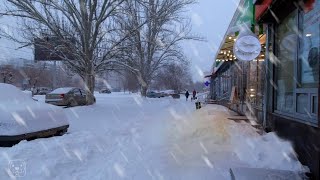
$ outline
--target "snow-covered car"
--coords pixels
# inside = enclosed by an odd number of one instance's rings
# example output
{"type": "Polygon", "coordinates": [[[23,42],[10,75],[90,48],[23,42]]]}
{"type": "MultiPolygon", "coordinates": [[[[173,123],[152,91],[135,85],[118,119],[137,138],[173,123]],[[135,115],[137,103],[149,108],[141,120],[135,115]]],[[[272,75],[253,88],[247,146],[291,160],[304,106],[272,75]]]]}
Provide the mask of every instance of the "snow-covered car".
{"type": "Polygon", "coordinates": [[[109,89],[105,88],[106,89],[102,89],[98,92],[101,93],[105,93],[110,94],[111,92],[109,89]]]}
{"type": "Polygon", "coordinates": [[[53,90],[47,87],[38,87],[37,89],[36,87],[34,94],[37,95],[45,95],[51,92],[53,90]]]}
{"type": "Polygon", "coordinates": [[[160,98],[161,96],[161,94],[157,92],[153,91],[149,91],[151,92],[147,92],[146,96],[149,98],[160,98]]]}
{"type": "Polygon", "coordinates": [[[61,135],[68,131],[69,124],[67,118],[64,112],[61,108],[51,105],[35,101],[28,94],[24,93],[16,87],[8,84],[0,83],[0,146],[10,146],[17,143],[22,140],[28,140],[42,137],[46,137],[54,135],[61,135]]]}
{"type": "Polygon", "coordinates": [[[175,94],[175,91],[173,90],[164,90],[163,92],[167,94],[167,96],[171,96],[169,95],[175,94]]]}
{"type": "Polygon", "coordinates": [[[180,94],[176,93],[177,94],[171,94],[171,96],[175,99],[179,99],[180,98],[180,94]]]}
{"type": "MultiPolygon", "coordinates": [[[[86,105],[88,104],[87,97],[88,93],[84,90],[79,88],[69,87],[65,87],[63,88],[59,88],[47,94],[45,98],[45,102],[51,104],[59,106],[70,106],[72,107],[80,105],[86,105]]],[[[95,102],[95,98],[93,97],[94,98],[94,102],[95,102]]]]}
{"type": "Polygon", "coordinates": [[[159,92],[159,96],[162,97],[166,97],[168,95],[164,92],[159,92]]]}

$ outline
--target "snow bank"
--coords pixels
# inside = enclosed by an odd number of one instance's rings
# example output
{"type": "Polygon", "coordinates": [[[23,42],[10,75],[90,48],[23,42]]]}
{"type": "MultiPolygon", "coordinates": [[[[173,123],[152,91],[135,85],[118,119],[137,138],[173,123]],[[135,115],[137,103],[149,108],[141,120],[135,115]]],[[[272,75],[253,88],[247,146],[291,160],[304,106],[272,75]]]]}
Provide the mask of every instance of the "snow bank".
{"type": "Polygon", "coordinates": [[[30,97],[29,95],[24,93],[20,90],[14,86],[7,84],[0,83],[0,135],[5,135],[9,136],[25,134],[59,127],[63,126],[68,125],[68,121],[66,116],[61,108],[50,105],[43,103],[37,102],[30,97]]]}
{"type": "Polygon", "coordinates": [[[9,84],[1,83],[0,84],[0,101],[3,102],[20,101],[32,101],[32,100],[28,94],[29,93],[24,93],[20,90],[14,86],[9,84]]]}
{"type": "Polygon", "coordinates": [[[32,92],[27,90],[26,90],[22,92],[26,94],[31,97],[32,97],[32,92]]]}
{"type": "Polygon", "coordinates": [[[304,166],[300,163],[294,150],[291,143],[287,141],[281,139],[273,132],[266,134],[262,136],[251,138],[237,138],[233,140],[235,151],[240,160],[244,161],[252,167],[257,168],[265,168],[281,170],[286,170],[298,172],[309,172],[308,168],[304,166]]]}
{"type": "MultiPolygon", "coordinates": [[[[113,93],[111,94],[97,94],[97,103],[93,105],[69,108],[63,109],[69,119],[71,125],[69,132],[64,136],[37,140],[28,142],[24,141],[11,148],[0,148],[0,177],[9,178],[8,171],[8,164],[11,160],[22,159],[27,163],[27,173],[24,179],[93,179],[130,179],[134,180],[149,179],[230,179],[230,168],[243,167],[259,167],[298,171],[303,168],[294,155],[290,143],[282,141],[273,134],[269,134],[261,137],[249,123],[237,123],[228,119],[231,115],[226,107],[215,105],[208,105],[199,110],[195,110],[194,103],[183,99],[174,99],[170,97],[155,99],[143,98],[136,94],[113,93]]],[[[42,99],[43,95],[35,97],[42,99]]]]}

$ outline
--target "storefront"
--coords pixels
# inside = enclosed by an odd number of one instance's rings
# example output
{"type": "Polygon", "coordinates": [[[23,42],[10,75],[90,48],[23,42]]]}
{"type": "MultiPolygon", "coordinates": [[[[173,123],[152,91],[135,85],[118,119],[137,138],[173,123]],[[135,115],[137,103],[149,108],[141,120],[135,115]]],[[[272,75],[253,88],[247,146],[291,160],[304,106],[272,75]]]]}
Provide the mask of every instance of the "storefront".
{"type": "Polygon", "coordinates": [[[263,102],[266,104],[265,111],[266,116],[265,121],[267,129],[274,131],[283,138],[291,140],[299,156],[300,161],[311,169],[315,179],[320,179],[320,150],[320,144],[319,140],[320,136],[319,125],[319,77],[320,17],[320,0],[285,1],[277,0],[261,0],[256,2],[256,6],[260,8],[256,14],[257,22],[267,26],[266,61],[266,82],[265,87],[266,97],[263,102]],[[262,9],[267,5],[268,9],[262,9]]]}
{"type": "Polygon", "coordinates": [[[214,71],[212,81],[214,85],[211,89],[213,99],[218,103],[227,106],[231,109],[241,114],[246,115],[252,119],[262,123],[263,119],[263,114],[262,112],[263,108],[265,69],[264,61],[265,57],[265,48],[266,36],[263,32],[263,27],[255,26],[253,22],[254,15],[250,7],[253,9],[252,0],[241,0],[239,6],[241,7],[235,13],[215,58],[216,63],[216,67],[214,71]],[[261,55],[252,61],[248,62],[239,61],[234,54],[233,51],[234,44],[239,34],[240,29],[244,24],[247,26],[253,26],[262,46],[261,55]],[[243,7],[248,7],[247,11],[240,11],[243,7]]]}
{"type": "MultiPolygon", "coordinates": [[[[256,0],[255,3],[255,26],[255,33],[259,38],[262,49],[260,55],[252,61],[246,62],[237,60],[234,56],[233,51],[234,43],[238,35],[234,27],[239,18],[244,16],[241,12],[237,11],[232,20],[215,58],[216,64],[211,77],[211,96],[214,101],[255,120],[260,124],[268,131],[275,131],[279,136],[292,142],[301,162],[309,167],[312,173],[314,179],[320,179],[320,152],[319,107],[318,103],[320,90],[319,85],[319,78],[320,18],[320,0],[294,0],[290,1],[278,0],[256,0]]],[[[240,7],[251,1],[249,0],[240,0],[240,7]]]]}

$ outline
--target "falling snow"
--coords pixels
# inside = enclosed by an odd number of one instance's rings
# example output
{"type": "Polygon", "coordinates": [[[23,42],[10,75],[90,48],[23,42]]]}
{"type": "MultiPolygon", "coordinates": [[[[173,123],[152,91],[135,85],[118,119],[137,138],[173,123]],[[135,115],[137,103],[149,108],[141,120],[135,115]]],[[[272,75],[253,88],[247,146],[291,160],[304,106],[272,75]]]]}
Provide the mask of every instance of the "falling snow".
{"type": "MultiPolygon", "coordinates": [[[[112,93],[114,94],[96,94],[97,104],[88,106],[63,109],[69,119],[70,125],[68,133],[60,137],[55,137],[30,141],[24,141],[10,148],[0,148],[0,168],[4,170],[0,172],[0,177],[15,178],[8,170],[8,163],[13,160],[20,159],[26,161],[27,171],[24,179],[140,179],[229,179],[229,169],[236,167],[257,167],[283,170],[306,171],[297,159],[290,143],[280,139],[274,134],[259,135],[255,129],[245,122],[237,123],[227,119],[233,114],[224,107],[216,105],[208,105],[201,109],[196,111],[193,103],[187,102],[182,98],[178,101],[170,97],[158,99],[145,99],[135,94],[112,93]]],[[[44,100],[43,96],[36,96],[40,102],[44,100]]]]}

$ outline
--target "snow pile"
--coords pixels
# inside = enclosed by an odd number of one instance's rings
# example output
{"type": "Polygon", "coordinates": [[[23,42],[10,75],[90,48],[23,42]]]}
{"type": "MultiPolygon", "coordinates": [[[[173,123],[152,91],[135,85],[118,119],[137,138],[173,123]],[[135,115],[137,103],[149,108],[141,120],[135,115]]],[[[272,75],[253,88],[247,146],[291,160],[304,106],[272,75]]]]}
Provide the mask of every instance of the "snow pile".
{"type": "Polygon", "coordinates": [[[31,97],[32,97],[32,92],[27,90],[26,90],[22,92],[26,94],[31,97]]]}
{"type": "Polygon", "coordinates": [[[244,161],[252,167],[257,168],[265,168],[281,170],[286,170],[298,172],[305,172],[309,171],[307,167],[303,166],[299,161],[291,143],[287,141],[281,139],[273,132],[258,137],[252,138],[248,138],[234,139],[235,146],[235,152],[240,160],[244,161]]]}
{"type": "Polygon", "coordinates": [[[32,101],[31,97],[27,95],[29,94],[28,93],[24,93],[20,90],[14,86],[9,84],[1,83],[0,84],[0,102],[2,103],[6,102],[19,101],[23,102],[24,101],[32,101]]]}
{"type": "MultiPolygon", "coordinates": [[[[10,161],[18,159],[24,160],[27,165],[26,179],[93,179],[130,179],[134,180],[147,179],[230,179],[230,168],[245,167],[260,167],[284,170],[301,171],[303,167],[296,159],[290,144],[279,139],[272,133],[261,137],[250,124],[242,122],[238,123],[228,119],[231,115],[226,107],[215,105],[208,105],[199,110],[195,110],[194,102],[169,97],[156,99],[142,98],[137,94],[111,93],[113,94],[96,94],[97,101],[95,105],[61,109],[66,113],[70,123],[70,129],[67,134],[61,137],[34,140],[29,142],[24,141],[11,148],[0,148],[0,177],[10,178],[8,167],[10,161]]],[[[44,96],[35,96],[42,102],[44,96]]]]}
{"type": "Polygon", "coordinates": [[[18,135],[50,129],[68,125],[68,121],[66,116],[62,109],[54,106],[43,103],[37,102],[31,97],[14,86],[7,84],[0,83],[0,135],[18,135]]]}

